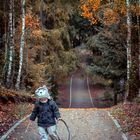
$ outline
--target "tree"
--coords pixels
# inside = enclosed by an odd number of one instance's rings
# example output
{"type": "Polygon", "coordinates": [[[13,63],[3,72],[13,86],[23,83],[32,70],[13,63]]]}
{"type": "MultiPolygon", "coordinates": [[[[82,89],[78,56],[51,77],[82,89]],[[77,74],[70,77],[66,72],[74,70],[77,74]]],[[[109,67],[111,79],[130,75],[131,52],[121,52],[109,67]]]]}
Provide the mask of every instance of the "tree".
{"type": "MultiPolygon", "coordinates": [[[[139,8],[137,8],[138,3],[135,1],[124,0],[106,1],[100,1],[100,3],[96,0],[89,0],[85,1],[81,0],[81,15],[83,16],[90,21],[93,26],[98,23],[101,23],[103,26],[103,28],[114,25],[121,24],[123,29],[126,31],[126,45],[125,45],[127,49],[126,54],[127,52],[127,92],[126,96],[127,100],[132,100],[137,93],[136,92],[138,91],[133,91],[136,93],[132,93],[132,91],[134,86],[136,87],[136,85],[133,86],[130,83],[130,81],[134,83],[134,78],[136,81],[137,74],[136,70],[134,73],[134,67],[137,68],[138,66],[134,59],[134,58],[136,54],[135,50],[136,48],[135,47],[131,48],[132,43],[131,40],[133,39],[133,46],[136,46],[136,43],[133,38],[131,35],[132,34],[131,31],[132,27],[135,28],[134,26],[133,26],[135,22],[134,19],[132,22],[132,19],[131,14],[132,16],[132,13],[134,18],[139,10],[135,10],[139,8]],[[132,56],[133,58],[133,63],[132,60],[132,56]],[[126,18],[126,22],[124,22],[125,20],[126,18]],[[132,53],[133,51],[133,55],[132,53]],[[131,87],[131,91],[130,89],[131,87]]],[[[123,32],[123,30],[120,31],[123,32]]]]}
{"type": "Polygon", "coordinates": [[[132,62],[130,61],[132,61],[131,58],[131,20],[129,8],[130,8],[130,1],[128,0],[126,0],[126,4],[127,12],[126,17],[127,15],[127,41],[126,39],[127,45],[126,43],[127,47],[127,88],[126,99],[129,94],[129,89],[130,91],[129,87],[130,88],[129,84],[130,76],[130,70],[132,62]]]}
{"type": "MultiPolygon", "coordinates": [[[[40,23],[42,34],[43,32],[44,27],[43,22],[43,0],[41,0],[40,5],[40,23]]],[[[43,40],[41,43],[42,50],[41,48],[40,61],[41,62],[43,62],[43,42],[42,44],[43,40]]]]}
{"type": "MultiPolygon", "coordinates": [[[[140,15],[137,15],[137,21],[138,29],[138,33],[139,41],[138,39],[139,52],[139,82],[140,80],[140,15]]],[[[138,3],[140,9],[140,0],[138,0],[138,3]]],[[[139,97],[140,95],[140,85],[139,87],[139,97]]]]}
{"type": "Polygon", "coordinates": [[[18,91],[20,84],[21,73],[23,64],[23,55],[24,51],[25,39],[25,0],[21,0],[21,4],[22,18],[22,30],[20,42],[20,56],[19,67],[17,79],[16,84],[15,86],[18,91]]]}
{"type": "Polygon", "coordinates": [[[88,40],[87,45],[92,52],[93,53],[89,68],[89,72],[90,70],[92,75],[93,74],[100,75],[100,76],[113,81],[114,89],[114,104],[118,103],[117,102],[117,97],[120,91],[119,86],[119,82],[126,77],[126,56],[125,39],[124,41],[125,36],[121,33],[121,29],[118,24],[118,26],[114,30],[113,26],[109,28],[103,29],[96,35],[95,35],[88,40]]]}
{"type": "Polygon", "coordinates": [[[8,61],[6,62],[8,66],[7,73],[6,83],[7,87],[10,87],[12,81],[11,80],[12,67],[14,54],[14,26],[13,28],[14,23],[12,22],[14,22],[14,18],[13,13],[14,9],[13,5],[14,7],[14,0],[10,0],[9,3],[9,11],[8,26],[8,33],[9,31],[8,36],[8,54],[7,52],[8,57],[8,61]]]}
{"type": "MultiPolygon", "coordinates": [[[[127,38],[128,40],[128,36],[129,36],[131,45],[132,46],[130,50],[128,50],[128,57],[130,61],[131,59],[130,65],[129,80],[126,82],[128,83],[127,86],[128,86],[127,89],[128,90],[126,95],[126,99],[130,101],[133,101],[134,98],[137,97],[137,96],[139,92],[139,57],[138,59],[139,55],[138,53],[139,51],[139,38],[138,34],[139,30],[138,28],[139,28],[137,24],[137,15],[139,15],[139,10],[140,10],[138,5],[138,1],[130,1],[129,11],[130,17],[130,25],[127,24],[127,38]],[[130,60],[129,56],[131,52],[131,58],[130,60]],[[131,35],[129,35],[129,33],[130,31],[131,35]]],[[[129,45],[126,46],[129,47],[129,45]]],[[[128,42],[127,43],[128,45],[128,42]]]]}

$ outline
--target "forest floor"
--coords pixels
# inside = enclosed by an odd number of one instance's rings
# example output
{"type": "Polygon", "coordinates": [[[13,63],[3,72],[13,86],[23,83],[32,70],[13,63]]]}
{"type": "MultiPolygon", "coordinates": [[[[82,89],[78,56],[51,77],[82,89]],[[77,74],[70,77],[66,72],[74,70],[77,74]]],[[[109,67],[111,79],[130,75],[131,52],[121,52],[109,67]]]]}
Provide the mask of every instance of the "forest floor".
{"type": "Polygon", "coordinates": [[[130,136],[130,139],[135,139],[140,140],[140,103],[132,102],[128,102],[124,104],[118,104],[118,105],[111,108],[111,113],[117,121],[118,121],[122,128],[122,131],[127,134],[129,138],[130,136]]]}
{"type": "Polygon", "coordinates": [[[25,94],[19,93],[15,91],[6,89],[1,87],[0,88],[0,137],[12,126],[19,120],[23,118],[25,116],[31,112],[32,108],[32,102],[35,100],[32,97],[25,94]]]}
{"type": "MultiPolygon", "coordinates": [[[[134,103],[118,104],[117,106],[107,107],[103,108],[104,103],[99,106],[95,108],[89,109],[61,109],[62,115],[65,117],[63,117],[66,121],[70,127],[73,138],[73,140],[77,140],[76,136],[77,132],[80,134],[79,130],[83,134],[77,136],[84,138],[80,140],[90,140],[90,138],[94,136],[90,134],[94,134],[94,135],[97,140],[101,140],[99,139],[104,136],[104,137],[109,138],[106,140],[122,140],[113,138],[114,132],[116,133],[116,138],[120,137],[111,119],[107,115],[106,111],[110,111],[113,116],[117,119],[121,126],[124,133],[125,132],[131,139],[132,140],[136,140],[135,137],[139,139],[140,133],[140,104],[138,103],[134,103]],[[85,125],[84,129],[80,130],[81,126],[81,125],[85,125]],[[106,136],[106,132],[110,132],[111,131],[110,135],[106,136]],[[102,125],[107,125],[105,129],[102,125]],[[100,126],[97,125],[101,124],[101,129],[99,128],[100,126]],[[96,130],[96,133],[92,131],[96,130]],[[102,130],[105,133],[101,133],[102,130]],[[75,124],[74,126],[71,124],[75,124]],[[89,137],[89,139],[85,138],[89,137]],[[86,135],[89,134],[89,136],[86,135]],[[109,119],[109,124],[108,122],[109,119]]],[[[9,98],[8,102],[3,101],[4,97],[1,98],[0,105],[0,137],[12,126],[19,120],[28,114],[30,114],[32,109],[32,104],[28,103],[31,99],[29,101],[29,99],[24,102],[23,98],[27,98],[26,97],[22,97],[22,103],[17,100],[21,100],[19,96],[16,95],[15,98],[16,102],[13,102],[13,98],[10,97],[14,95],[13,91],[9,91],[5,93],[11,92],[11,96],[7,97],[9,98]]],[[[15,134],[14,133],[11,135],[9,140],[12,140],[11,137],[12,135],[13,139],[14,140],[18,140],[23,139],[27,140],[24,137],[25,128],[26,128],[29,121],[27,119],[24,124],[23,122],[21,127],[21,124],[20,127],[19,125],[20,129],[19,131],[23,131],[21,136],[20,133],[22,132],[17,132],[17,128],[15,131],[17,135],[18,138],[15,138],[15,134]],[[19,139],[19,135],[21,138],[19,139]]],[[[94,89],[94,97],[96,92],[96,94],[98,94],[103,92],[102,90],[97,88],[95,92],[95,87],[94,89]]],[[[65,92],[69,92],[70,91],[64,91],[63,87],[60,88],[62,88],[64,92],[61,93],[61,100],[64,100],[63,95],[65,92]]],[[[33,129],[34,136],[31,137],[37,137],[37,133],[35,129],[33,129]]],[[[65,100],[62,105],[68,105],[68,100],[65,100]]],[[[4,93],[2,93],[2,96],[4,96],[4,93]]],[[[32,135],[28,135],[29,138],[32,135]]],[[[64,96],[65,98],[66,99],[66,96],[64,96]]]]}

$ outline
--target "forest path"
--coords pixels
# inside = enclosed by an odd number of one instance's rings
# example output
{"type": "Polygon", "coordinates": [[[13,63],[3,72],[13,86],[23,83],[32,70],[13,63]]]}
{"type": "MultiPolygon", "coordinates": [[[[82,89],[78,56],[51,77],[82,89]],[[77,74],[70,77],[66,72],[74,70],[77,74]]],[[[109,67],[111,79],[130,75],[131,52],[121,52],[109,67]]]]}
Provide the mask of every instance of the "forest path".
{"type": "MultiPolygon", "coordinates": [[[[66,122],[69,127],[71,134],[71,140],[123,140],[123,139],[120,133],[116,128],[112,120],[108,115],[107,111],[105,110],[97,109],[93,108],[85,109],[76,109],[72,108],[74,109],[60,109],[62,116],[62,117],[66,122]]],[[[7,140],[39,140],[39,136],[37,131],[37,127],[36,123],[31,124],[29,127],[27,132],[25,134],[25,131],[29,122],[28,118],[27,120],[20,124],[9,137],[7,140]]],[[[67,132],[64,126],[62,125],[58,125],[58,129],[61,139],[62,140],[67,140],[67,132]]]]}
{"type": "Polygon", "coordinates": [[[90,108],[94,107],[91,95],[90,94],[88,79],[87,77],[80,78],[80,76],[79,78],[76,74],[71,77],[70,92],[70,103],[69,107],[72,108],[90,108]]]}

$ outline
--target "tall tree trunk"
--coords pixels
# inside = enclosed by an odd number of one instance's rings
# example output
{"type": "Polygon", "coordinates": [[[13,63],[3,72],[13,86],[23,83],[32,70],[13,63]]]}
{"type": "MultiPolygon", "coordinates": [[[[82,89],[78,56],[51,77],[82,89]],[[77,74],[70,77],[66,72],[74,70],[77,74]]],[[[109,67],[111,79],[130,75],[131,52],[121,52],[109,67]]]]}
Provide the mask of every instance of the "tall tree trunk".
{"type": "Polygon", "coordinates": [[[127,15],[127,41],[126,39],[127,45],[127,91],[125,97],[125,102],[129,94],[130,88],[129,82],[130,80],[130,74],[131,62],[132,64],[131,59],[131,18],[129,9],[130,5],[130,1],[128,0],[126,0],[127,15]]]}
{"type": "Polygon", "coordinates": [[[19,65],[19,69],[17,78],[16,85],[15,86],[18,91],[20,87],[20,84],[21,74],[23,63],[23,56],[25,41],[25,0],[21,0],[21,4],[22,18],[22,32],[20,42],[20,56],[19,65]]]}
{"type": "MultiPolygon", "coordinates": [[[[13,49],[13,59],[12,70],[11,79],[12,83],[11,81],[11,87],[14,87],[14,82],[13,84],[15,72],[15,60],[14,62],[15,58],[15,49],[13,49]]],[[[13,19],[12,23],[13,29],[13,36],[15,36],[15,29],[16,31],[15,26],[15,0],[13,0],[13,4],[12,2],[13,6],[12,4],[13,10],[13,19]]],[[[14,41],[15,43],[15,39],[14,37],[14,41]]]]}
{"type": "MultiPolygon", "coordinates": [[[[41,30],[43,33],[43,27],[44,29],[43,24],[43,0],[41,0],[40,5],[40,22],[41,30]]],[[[41,41],[40,45],[41,44],[40,58],[40,62],[43,62],[43,37],[42,35],[41,41]]]]}
{"type": "Polygon", "coordinates": [[[6,74],[6,69],[8,61],[8,47],[7,46],[8,42],[8,38],[7,35],[8,37],[7,26],[6,20],[7,18],[7,14],[6,13],[7,9],[6,4],[7,6],[7,0],[5,0],[3,4],[4,10],[4,39],[5,53],[5,59],[4,57],[5,64],[3,68],[2,76],[3,78],[3,83],[7,82],[6,81],[6,76],[5,78],[6,74]]]}
{"type": "Polygon", "coordinates": [[[116,78],[114,81],[114,94],[113,101],[114,105],[117,105],[118,99],[118,80],[116,78]]]}
{"type": "Polygon", "coordinates": [[[14,42],[13,27],[13,7],[14,9],[13,4],[14,0],[9,0],[9,12],[8,27],[8,32],[9,30],[8,39],[8,44],[9,52],[8,56],[9,54],[8,61],[8,67],[7,78],[6,83],[7,87],[10,87],[11,83],[11,79],[12,67],[13,60],[14,46],[14,42]]]}
{"type": "MultiPolygon", "coordinates": [[[[137,16],[137,20],[138,32],[138,39],[139,53],[139,83],[140,81],[140,15],[137,16]]],[[[140,9],[140,0],[138,0],[138,3],[140,9]]],[[[139,98],[140,96],[140,84],[139,86],[139,98]]]]}
{"type": "MultiPolygon", "coordinates": [[[[131,51],[131,59],[130,72],[129,77],[130,75],[129,82],[129,92],[127,96],[127,100],[129,101],[133,101],[134,98],[137,97],[137,96],[139,92],[139,51],[138,42],[139,44],[138,28],[135,26],[131,26],[131,31],[132,37],[130,34],[131,38],[130,37],[131,41],[131,48],[132,46],[131,51]]],[[[137,24],[137,16],[132,13],[130,13],[133,17],[130,22],[130,24],[133,23],[137,24]]]]}

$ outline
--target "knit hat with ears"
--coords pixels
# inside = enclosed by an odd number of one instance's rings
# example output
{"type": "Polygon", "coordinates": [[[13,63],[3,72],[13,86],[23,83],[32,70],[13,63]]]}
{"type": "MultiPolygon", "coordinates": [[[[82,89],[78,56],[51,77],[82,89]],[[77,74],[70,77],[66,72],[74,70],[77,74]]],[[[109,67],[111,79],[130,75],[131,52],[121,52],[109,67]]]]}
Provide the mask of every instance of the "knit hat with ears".
{"type": "Polygon", "coordinates": [[[51,99],[51,97],[48,91],[48,89],[45,85],[43,86],[38,88],[35,92],[36,97],[40,99],[41,98],[46,98],[51,99]]]}

